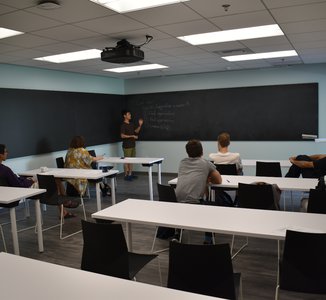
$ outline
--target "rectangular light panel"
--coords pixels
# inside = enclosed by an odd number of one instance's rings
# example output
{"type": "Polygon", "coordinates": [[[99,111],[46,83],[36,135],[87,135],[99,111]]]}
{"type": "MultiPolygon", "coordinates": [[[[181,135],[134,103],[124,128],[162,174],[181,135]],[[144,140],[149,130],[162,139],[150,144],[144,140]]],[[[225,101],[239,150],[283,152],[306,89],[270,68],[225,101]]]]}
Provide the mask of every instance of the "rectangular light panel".
{"type": "Polygon", "coordinates": [[[190,0],[90,0],[90,1],[108,8],[115,11],[119,13],[123,13],[140,10],[167,5],[184,2],[188,1],[190,0]]]}
{"type": "Polygon", "coordinates": [[[288,50],[286,51],[281,51],[269,52],[253,54],[236,55],[232,56],[228,56],[222,57],[224,59],[231,62],[242,61],[250,60],[267,59],[283,57],[299,56],[295,50],[288,50]]]}
{"type": "Polygon", "coordinates": [[[146,64],[148,65],[143,65],[124,67],[115,68],[107,69],[102,70],[111,72],[120,73],[130,72],[141,71],[149,70],[160,69],[168,68],[168,67],[163,65],[157,64],[146,64]]]}
{"type": "Polygon", "coordinates": [[[197,45],[210,44],[224,42],[243,40],[267,37],[285,35],[277,24],[273,24],[271,25],[267,25],[252,27],[236,29],[205,33],[178,37],[178,39],[182,40],[193,45],[197,45]]]}
{"type": "Polygon", "coordinates": [[[74,52],[66,53],[55,55],[43,57],[35,58],[33,59],[36,60],[45,61],[55,63],[64,63],[76,61],[92,59],[99,58],[101,57],[101,52],[103,51],[96,49],[89,49],[91,50],[86,50],[74,52]]]}
{"type": "Polygon", "coordinates": [[[23,34],[23,32],[13,30],[1,27],[0,28],[0,39],[2,39],[13,36],[23,34]]]}

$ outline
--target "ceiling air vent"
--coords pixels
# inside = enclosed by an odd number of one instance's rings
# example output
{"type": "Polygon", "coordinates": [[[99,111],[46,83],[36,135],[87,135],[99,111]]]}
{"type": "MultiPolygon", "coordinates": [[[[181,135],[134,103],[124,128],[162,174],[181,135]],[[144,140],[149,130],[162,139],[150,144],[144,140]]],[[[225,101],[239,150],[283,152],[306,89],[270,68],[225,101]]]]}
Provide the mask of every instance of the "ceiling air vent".
{"type": "Polygon", "coordinates": [[[212,52],[221,56],[241,55],[246,54],[250,54],[254,53],[253,51],[248,48],[241,48],[237,49],[232,49],[216,51],[214,51],[212,52]]]}

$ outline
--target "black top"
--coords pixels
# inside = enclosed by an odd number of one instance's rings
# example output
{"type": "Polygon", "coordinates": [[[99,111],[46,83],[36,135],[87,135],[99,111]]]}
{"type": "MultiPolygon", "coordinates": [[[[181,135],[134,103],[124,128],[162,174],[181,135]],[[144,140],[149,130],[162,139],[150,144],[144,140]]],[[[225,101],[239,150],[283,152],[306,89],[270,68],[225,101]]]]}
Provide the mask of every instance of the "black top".
{"type": "Polygon", "coordinates": [[[313,162],[315,171],[318,172],[319,176],[325,176],[326,174],[326,157],[321,159],[320,159],[313,162]]]}
{"type": "MultiPolygon", "coordinates": [[[[135,135],[135,127],[133,123],[127,123],[123,122],[121,126],[121,134],[130,135],[135,135]]],[[[123,138],[123,148],[134,148],[135,146],[135,139],[133,138],[123,138]]]]}

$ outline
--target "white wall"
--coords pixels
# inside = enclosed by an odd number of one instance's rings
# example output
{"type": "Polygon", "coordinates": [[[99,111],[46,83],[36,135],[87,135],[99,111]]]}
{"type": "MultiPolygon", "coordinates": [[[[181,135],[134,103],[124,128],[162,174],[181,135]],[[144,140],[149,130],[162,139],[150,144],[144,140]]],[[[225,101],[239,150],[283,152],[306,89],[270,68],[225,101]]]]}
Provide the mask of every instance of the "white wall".
{"type": "MultiPolygon", "coordinates": [[[[319,137],[326,137],[326,118],[325,114],[326,108],[326,64],[317,64],[257,70],[235,71],[166,77],[122,80],[105,77],[85,75],[81,74],[7,65],[0,65],[0,87],[6,88],[38,89],[118,94],[131,94],[202,89],[270,85],[319,82],[319,137]]],[[[303,141],[296,142],[232,142],[231,151],[240,152],[242,157],[248,159],[286,159],[291,155],[303,153],[309,154],[318,153],[326,153],[326,143],[318,143],[303,141]]],[[[137,155],[151,157],[165,157],[162,167],[163,172],[177,172],[178,164],[181,159],[186,156],[184,148],[186,141],[174,142],[143,142],[139,141],[137,145],[137,155]]],[[[55,157],[66,155],[64,151],[37,156],[31,156],[8,160],[6,164],[13,168],[16,172],[44,165],[50,167],[55,165],[55,157]]],[[[121,156],[121,143],[92,146],[99,155],[104,152],[108,155],[121,156]]],[[[205,156],[216,150],[216,142],[203,141],[205,156]]],[[[212,128],[215,132],[218,136],[218,128],[212,128]]],[[[0,115],[6,109],[1,107],[0,115]]],[[[147,171],[140,167],[136,170],[147,171]]],[[[2,140],[0,136],[0,143],[6,143],[2,140]]]]}
{"type": "MultiPolygon", "coordinates": [[[[271,85],[305,83],[319,82],[319,137],[326,137],[326,64],[316,64],[316,65],[284,67],[258,70],[240,71],[236,71],[190,75],[140,79],[127,80],[125,83],[125,90],[126,94],[148,93],[159,92],[205,89],[271,85]]],[[[240,152],[242,158],[249,159],[286,159],[290,156],[302,153],[306,154],[321,153],[326,153],[326,143],[317,143],[305,141],[287,142],[263,142],[232,142],[230,150],[236,152],[240,152]]],[[[184,146],[187,141],[177,142],[138,142],[137,149],[138,156],[161,157],[166,157],[165,161],[162,167],[163,172],[177,172],[178,162],[186,155],[184,146]]],[[[205,157],[212,152],[216,151],[216,142],[212,142],[204,141],[203,144],[205,157]]],[[[212,128],[216,133],[216,137],[219,132],[218,128],[212,128]]]]}

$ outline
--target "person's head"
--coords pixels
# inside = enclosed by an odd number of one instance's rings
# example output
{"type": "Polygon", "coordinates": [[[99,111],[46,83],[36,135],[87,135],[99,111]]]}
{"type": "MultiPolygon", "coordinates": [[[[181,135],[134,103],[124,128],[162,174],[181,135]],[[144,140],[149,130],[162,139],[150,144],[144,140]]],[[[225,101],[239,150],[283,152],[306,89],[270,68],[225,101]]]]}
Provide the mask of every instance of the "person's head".
{"type": "Polygon", "coordinates": [[[5,161],[7,157],[8,152],[6,146],[4,144],[0,144],[0,161],[5,161]]]}
{"type": "Polygon", "coordinates": [[[226,132],[222,132],[224,133],[219,134],[217,141],[218,142],[218,146],[224,148],[228,147],[230,144],[230,135],[226,132]]]}
{"type": "Polygon", "coordinates": [[[126,109],[122,111],[122,116],[124,119],[125,120],[130,120],[131,118],[131,112],[128,110],[126,109]]]}
{"type": "Polygon", "coordinates": [[[200,157],[203,155],[203,148],[201,142],[198,140],[192,139],[191,141],[190,139],[186,145],[186,151],[189,157],[193,158],[200,157]]]}
{"type": "Polygon", "coordinates": [[[85,147],[85,140],[83,136],[74,136],[71,141],[70,144],[69,148],[81,148],[85,147]]]}

